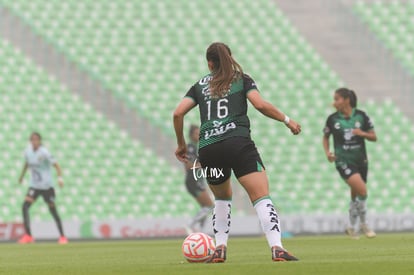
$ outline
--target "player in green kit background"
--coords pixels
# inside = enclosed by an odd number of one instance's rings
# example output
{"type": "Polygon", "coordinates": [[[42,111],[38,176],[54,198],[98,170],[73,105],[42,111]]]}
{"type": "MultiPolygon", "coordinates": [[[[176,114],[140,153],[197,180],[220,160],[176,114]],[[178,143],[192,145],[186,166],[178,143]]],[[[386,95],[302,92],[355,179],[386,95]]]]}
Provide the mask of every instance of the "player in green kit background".
{"type": "Polygon", "coordinates": [[[206,57],[210,73],[199,80],[191,87],[174,112],[173,118],[178,147],[175,153],[177,158],[184,163],[188,160],[187,149],[183,133],[184,116],[198,104],[201,122],[199,144],[199,159],[203,170],[206,174],[209,186],[215,197],[213,220],[213,227],[216,243],[216,250],[208,262],[215,263],[224,262],[226,258],[227,243],[231,222],[232,190],[230,182],[231,171],[247,192],[256,211],[270,247],[273,261],[294,261],[298,259],[286,251],[282,246],[280,222],[272,200],[269,195],[269,185],[264,165],[256,147],[250,136],[250,123],[247,113],[248,101],[265,116],[284,123],[296,136],[301,130],[300,125],[281,112],[269,102],[263,100],[253,79],[243,72],[241,67],[232,56],[230,48],[225,44],[218,42],[210,45],[207,50],[206,57]]]}
{"type": "Polygon", "coordinates": [[[186,162],[184,163],[186,172],[185,183],[187,191],[191,194],[201,207],[201,208],[198,212],[192,219],[188,226],[186,226],[187,233],[192,233],[197,231],[196,225],[201,232],[204,227],[205,221],[210,213],[214,205],[211,199],[209,194],[206,189],[207,185],[206,183],[206,179],[197,174],[197,170],[199,170],[198,153],[199,131],[199,127],[195,125],[190,125],[189,136],[190,141],[187,145],[187,154],[188,158],[186,162]]]}
{"type": "Polygon", "coordinates": [[[38,196],[42,196],[44,201],[48,204],[49,210],[55,221],[60,235],[58,242],[65,245],[68,241],[64,234],[61,220],[56,208],[55,199],[55,193],[52,174],[52,165],[56,169],[58,177],[58,181],[60,188],[64,185],[60,166],[47,149],[42,144],[41,135],[35,132],[30,135],[30,145],[24,152],[25,162],[19,181],[22,185],[26,170],[30,168],[31,175],[30,186],[23,204],[23,219],[26,233],[18,242],[22,244],[31,243],[35,242],[31,232],[30,225],[29,208],[36,200],[38,196]]]}
{"type": "Polygon", "coordinates": [[[368,170],[368,161],[365,143],[365,140],[372,141],[376,141],[377,139],[373,124],[367,114],[357,108],[357,97],[354,91],[345,88],[341,88],[335,91],[333,104],[337,111],[328,117],[324,130],[323,145],[327,157],[330,162],[335,162],[338,171],[342,178],[346,181],[350,188],[351,194],[351,200],[349,210],[349,225],[345,232],[353,238],[358,238],[358,231],[356,227],[359,217],[360,223],[360,228],[367,237],[371,238],[376,236],[375,232],[369,228],[366,219],[367,182],[368,170]],[[329,140],[331,134],[333,136],[335,153],[330,152],[329,140]]]}

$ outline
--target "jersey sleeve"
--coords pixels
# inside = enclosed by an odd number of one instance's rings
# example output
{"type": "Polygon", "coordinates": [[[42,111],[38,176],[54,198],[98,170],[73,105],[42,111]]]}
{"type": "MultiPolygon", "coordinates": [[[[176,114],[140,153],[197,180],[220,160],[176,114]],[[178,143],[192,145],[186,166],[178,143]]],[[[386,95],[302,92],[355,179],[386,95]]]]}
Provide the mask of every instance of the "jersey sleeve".
{"type": "Polygon", "coordinates": [[[364,131],[369,131],[374,129],[374,125],[372,121],[369,116],[365,113],[364,114],[364,121],[362,129],[364,131]]]}
{"type": "Polygon", "coordinates": [[[323,133],[326,137],[327,136],[331,135],[332,131],[332,127],[331,123],[332,124],[331,122],[332,120],[330,115],[327,120],[324,128],[323,129],[323,133]]]}
{"type": "Polygon", "coordinates": [[[259,91],[257,86],[255,82],[249,75],[245,74],[243,74],[243,82],[244,92],[246,95],[251,91],[255,90],[259,91]]]}
{"type": "Polygon", "coordinates": [[[196,94],[196,88],[194,84],[188,91],[184,97],[186,98],[190,98],[191,99],[197,104],[198,104],[198,102],[196,94]]]}

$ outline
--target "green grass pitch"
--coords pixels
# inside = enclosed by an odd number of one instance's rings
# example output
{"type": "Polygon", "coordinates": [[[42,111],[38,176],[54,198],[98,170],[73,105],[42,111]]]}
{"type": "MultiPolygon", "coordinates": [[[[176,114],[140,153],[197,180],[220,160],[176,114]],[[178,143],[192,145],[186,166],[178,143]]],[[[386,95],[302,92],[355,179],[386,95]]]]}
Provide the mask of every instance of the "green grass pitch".
{"type": "Polygon", "coordinates": [[[275,263],[270,260],[270,253],[264,238],[230,238],[228,252],[228,261],[223,264],[192,264],[184,262],[181,252],[181,240],[157,240],[109,242],[74,242],[65,246],[49,243],[40,243],[23,246],[15,244],[0,244],[0,274],[101,274],[165,274],[170,275],[181,274],[227,274],[319,274],[414,274],[414,234],[380,234],[376,239],[369,239],[352,240],[343,236],[297,237],[284,240],[284,246],[300,258],[300,262],[283,262],[275,263]]]}

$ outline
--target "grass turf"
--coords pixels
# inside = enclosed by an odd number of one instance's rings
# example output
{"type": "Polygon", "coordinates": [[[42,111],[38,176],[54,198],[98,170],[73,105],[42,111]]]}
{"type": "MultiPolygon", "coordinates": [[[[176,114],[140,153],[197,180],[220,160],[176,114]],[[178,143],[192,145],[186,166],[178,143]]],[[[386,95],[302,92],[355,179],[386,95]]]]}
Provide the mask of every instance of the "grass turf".
{"type": "Polygon", "coordinates": [[[48,243],[39,243],[31,245],[4,244],[0,245],[0,274],[150,274],[166,274],[170,275],[179,274],[276,274],[336,274],[414,274],[414,234],[383,234],[374,239],[351,240],[343,236],[297,237],[285,240],[283,245],[300,258],[299,262],[275,263],[270,260],[270,253],[265,240],[261,238],[231,238],[229,242],[228,261],[224,264],[191,264],[184,261],[181,254],[181,240],[132,241],[112,242],[74,242],[64,246],[48,243]]]}

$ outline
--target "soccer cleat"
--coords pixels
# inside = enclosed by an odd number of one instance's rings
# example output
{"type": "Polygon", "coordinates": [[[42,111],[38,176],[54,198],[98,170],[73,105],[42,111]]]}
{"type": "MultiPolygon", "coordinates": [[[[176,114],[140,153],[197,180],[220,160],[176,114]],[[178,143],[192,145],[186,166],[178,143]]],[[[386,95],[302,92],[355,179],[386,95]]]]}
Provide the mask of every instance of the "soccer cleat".
{"type": "Polygon", "coordinates": [[[371,229],[369,227],[367,224],[361,224],[361,230],[365,235],[368,238],[372,238],[376,237],[376,233],[371,229]]]}
{"type": "Polygon", "coordinates": [[[25,244],[34,243],[34,241],[35,241],[33,237],[27,234],[23,235],[18,241],[19,244],[25,244]]]}
{"type": "Polygon", "coordinates": [[[271,248],[272,254],[272,260],[275,261],[296,261],[300,260],[288,252],[277,246],[275,246],[271,248]]]}
{"type": "Polygon", "coordinates": [[[61,244],[67,244],[68,243],[68,239],[64,236],[62,236],[58,239],[58,243],[61,244]]]}
{"type": "Polygon", "coordinates": [[[355,239],[355,240],[359,239],[359,235],[358,234],[354,229],[355,228],[349,227],[345,229],[345,233],[353,239],[355,239]]]}
{"type": "Polygon", "coordinates": [[[226,246],[224,245],[219,245],[215,250],[212,256],[205,262],[208,263],[224,263],[226,259],[226,246]]]}

